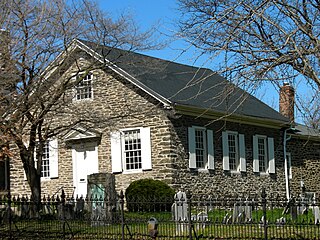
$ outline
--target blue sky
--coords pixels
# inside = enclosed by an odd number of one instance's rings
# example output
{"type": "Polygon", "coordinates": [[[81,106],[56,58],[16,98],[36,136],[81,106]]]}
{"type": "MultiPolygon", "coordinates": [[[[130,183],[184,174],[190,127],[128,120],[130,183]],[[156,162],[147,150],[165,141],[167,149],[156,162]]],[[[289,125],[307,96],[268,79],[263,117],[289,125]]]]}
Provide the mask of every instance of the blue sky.
{"type": "Polygon", "coordinates": [[[115,18],[122,13],[127,13],[132,14],[138,25],[144,30],[148,29],[154,25],[157,26],[159,34],[164,41],[169,41],[170,43],[167,47],[160,50],[158,50],[143,52],[148,55],[178,62],[193,65],[192,51],[189,51],[181,56],[181,50],[187,48],[188,46],[180,40],[173,41],[173,39],[168,37],[169,35],[173,36],[176,30],[175,23],[179,14],[177,10],[178,5],[175,0],[102,0],[98,0],[99,5],[115,18]]]}

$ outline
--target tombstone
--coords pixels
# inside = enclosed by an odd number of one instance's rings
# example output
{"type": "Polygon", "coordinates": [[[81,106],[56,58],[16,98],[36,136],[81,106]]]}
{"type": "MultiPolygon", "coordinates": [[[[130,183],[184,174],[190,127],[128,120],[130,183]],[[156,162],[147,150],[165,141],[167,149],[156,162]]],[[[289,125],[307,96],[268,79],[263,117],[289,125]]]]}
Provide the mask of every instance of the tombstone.
{"type": "Polygon", "coordinates": [[[286,222],[286,219],[284,217],[280,217],[280,218],[276,220],[276,223],[277,227],[284,226],[286,222]]]}
{"type": "Polygon", "coordinates": [[[252,218],[253,204],[254,206],[253,202],[246,201],[245,203],[244,212],[244,220],[247,224],[248,223],[252,222],[252,218]]]}
{"type": "Polygon", "coordinates": [[[292,220],[296,220],[298,215],[297,208],[295,205],[291,205],[289,209],[290,209],[290,214],[292,218],[292,220]]]}
{"type": "Polygon", "coordinates": [[[302,197],[301,200],[297,206],[297,214],[299,215],[306,214],[308,211],[308,206],[307,201],[309,200],[304,197],[302,197]]]}
{"type": "MultiPolygon", "coordinates": [[[[259,228],[264,228],[264,220],[265,220],[264,216],[262,216],[260,221],[259,224],[259,228]]],[[[268,227],[268,220],[266,220],[266,227],[268,227]]]]}
{"type": "Polygon", "coordinates": [[[244,213],[245,209],[242,202],[238,202],[240,203],[235,203],[234,205],[232,218],[232,222],[235,223],[240,223],[244,222],[244,213]]]}
{"type": "Polygon", "coordinates": [[[102,204],[97,204],[93,210],[92,209],[91,218],[91,226],[101,226],[105,225],[106,221],[105,223],[106,217],[106,213],[105,209],[102,204]]]}
{"type": "Polygon", "coordinates": [[[117,194],[115,188],[115,175],[108,173],[96,173],[88,176],[88,199],[90,199],[89,206],[89,211],[91,212],[91,216],[92,224],[96,226],[97,225],[108,224],[112,223],[116,221],[117,198],[117,194]],[[99,224],[96,223],[99,221],[99,224]]]}
{"type": "Polygon", "coordinates": [[[228,214],[227,212],[222,221],[223,224],[229,224],[230,222],[229,221],[231,220],[231,216],[229,216],[229,212],[228,214]]]}
{"type": "Polygon", "coordinates": [[[315,206],[313,209],[313,210],[315,221],[314,220],[315,224],[319,225],[320,223],[320,213],[319,206],[315,206]]]}
{"type": "Polygon", "coordinates": [[[78,219],[82,219],[84,216],[84,208],[85,202],[83,198],[84,197],[80,197],[80,198],[76,200],[75,218],[78,219]]]}
{"type": "Polygon", "coordinates": [[[185,192],[182,192],[180,191],[176,193],[174,197],[174,202],[172,206],[172,213],[173,219],[176,223],[176,230],[177,234],[180,234],[186,231],[187,231],[188,223],[188,210],[187,197],[185,192]]]}
{"type": "Polygon", "coordinates": [[[197,214],[198,229],[199,227],[200,229],[200,225],[202,228],[205,228],[206,224],[208,224],[209,220],[208,218],[208,214],[205,212],[201,212],[197,214]]]}

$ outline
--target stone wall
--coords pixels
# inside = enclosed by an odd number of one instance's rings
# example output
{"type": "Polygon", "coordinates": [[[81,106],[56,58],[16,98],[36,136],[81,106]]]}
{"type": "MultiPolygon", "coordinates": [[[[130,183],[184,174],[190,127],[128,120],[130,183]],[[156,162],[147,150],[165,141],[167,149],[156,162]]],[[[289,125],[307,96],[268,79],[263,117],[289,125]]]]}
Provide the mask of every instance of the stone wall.
{"type": "Polygon", "coordinates": [[[175,142],[173,145],[177,151],[175,153],[177,156],[174,163],[176,169],[175,172],[173,184],[177,189],[187,189],[193,192],[197,192],[203,194],[209,193],[213,195],[225,195],[246,194],[244,195],[259,193],[264,186],[266,189],[267,193],[278,194],[285,197],[285,182],[284,169],[283,146],[283,141],[282,132],[278,129],[267,128],[223,121],[209,121],[201,118],[193,119],[185,116],[173,121],[173,127],[178,130],[175,138],[175,142]],[[188,167],[188,155],[187,128],[193,125],[200,126],[205,126],[209,129],[213,130],[214,134],[215,164],[215,170],[204,171],[190,170],[188,167]],[[245,135],[246,161],[246,172],[232,172],[223,170],[222,161],[223,157],[222,148],[222,131],[226,130],[234,131],[245,135]],[[253,172],[253,145],[252,140],[254,134],[264,135],[274,138],[275,157],[276,165],[276,174],[258,174],[253,172]]]}
{"type": "Polygon", "coordinates": [[[302,187],[301,183],[303,183],[306,192],[315,192],[318,198],[320,195],[320,188],[319,190],[320,182],[320,141],[315,141],[311,139],[292,137],[288,142],[287,147],[287,151],[291,153],[292,179],[290,179],[290,188],[292,196],[299,196],[302,190],[301,187],[302,187]]]}

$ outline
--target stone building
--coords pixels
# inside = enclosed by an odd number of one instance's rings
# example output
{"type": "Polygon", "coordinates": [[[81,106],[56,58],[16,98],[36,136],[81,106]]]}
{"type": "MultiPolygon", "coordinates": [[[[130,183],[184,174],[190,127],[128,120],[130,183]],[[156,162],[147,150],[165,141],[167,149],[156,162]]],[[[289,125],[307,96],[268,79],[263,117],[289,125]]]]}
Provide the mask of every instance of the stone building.
{"type": "MultiPolygon", "coordinates": [[[[143,178],[151,178],[165,181],[177,190],[189,190],[195,193],[206,193],[223,195],[261,192],[262,186],[269,192],[277,193],[282,196],[288,195],[290,188],[296,189],[297,180],[293,180],[299,164],[305,165],[304,159],[300,159],[299,151],[294,151],[294,140],[303,145],[303,137],[296,136],[289,116],[284,116],[249,94],[208,69],[193,67],[150,57],[136,53],[103,47],[83,40],[74,40],[68,51],[73,53],[67,64],[55,70],[62,72],[62,78],[74,73],[76,77],[81,76],[82,80],[74,89],[71,101],[64,106],[71,111],[85,111],[90,113],[94,119],[102,118],[101,123],[91,128],[80,125],[72,129],[66,134],[48,141],[43,164],[42,193],[46,195],[55,195],[62,187],[68,194],[81,195],[87,194],[87,176],[96,173],[114,173],[117,190],[125,190],[132,181],[143,178]],[[290,167],[286,157],[290,151],[291,156],[290,167]],[[286,150],[287,144],[291,151],[286,150]]],[[[10,160],[10,186],[13,194],[29,193],[21,162],[16,157],[10,160]]],[[[66,115],[56,116],[55,124],[70,120],[66,110],[66,115]]],[[[313,161],[319,160],[319,155],[307,157],[309,167],[313,166],[313,161]]],[[[63,60],[64,56],[62,53],[54,62],[60,64],[63,60]]],[[[314,150],[304,146],[306,152],[314,150]]],[[[286,104],[292,101],[288,99],[281,104],[286,104]]],[[[48,75],[55,75],[54,70],[48,75]]]]}

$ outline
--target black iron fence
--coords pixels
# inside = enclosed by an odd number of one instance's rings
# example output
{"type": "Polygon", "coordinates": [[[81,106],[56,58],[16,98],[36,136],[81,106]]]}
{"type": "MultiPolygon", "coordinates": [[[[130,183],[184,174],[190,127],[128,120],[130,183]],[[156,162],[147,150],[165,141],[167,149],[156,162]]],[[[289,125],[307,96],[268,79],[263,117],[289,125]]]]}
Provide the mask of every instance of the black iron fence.
{"type": "Polygon", "coordinates": [[[32,200],[25,197],[16,197],[8,195],[0,198],[0,239],[127,239],[320,239],[319,219],[320,215],[316,199],[303,197],[288,200],[275,196],[267,195],[263,189],[262,194],[253,196],[232,196],[228,197],[206,196],[193,196],[179,191],[173,199],[133,199],[126,201],[122,192],[114,199],[102,198],[95,196],[88,198],[68,198],[64,194],[60,196],[43,198],[41,206],[35,206],[32,200]]]}

